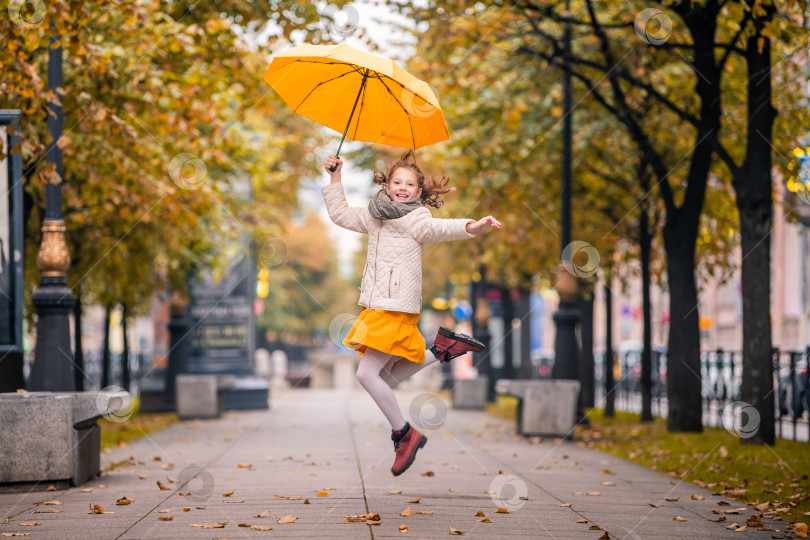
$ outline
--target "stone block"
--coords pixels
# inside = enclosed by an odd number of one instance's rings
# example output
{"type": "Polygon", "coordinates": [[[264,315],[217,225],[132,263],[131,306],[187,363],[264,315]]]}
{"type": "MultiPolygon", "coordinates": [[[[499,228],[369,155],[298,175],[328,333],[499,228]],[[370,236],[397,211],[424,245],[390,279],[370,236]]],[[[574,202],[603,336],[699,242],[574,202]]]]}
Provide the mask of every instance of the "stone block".
{"type": "Polygon", "coordinates": [[[567,380],[536,380],[522,381],[500,380],[496,384],[496,392],[514,396],[520,398],[520,404],[518,409],[517,428],[518,433],[527,436],[544,435],[562,437],[571,437],[576,421],[576,408],[580,385],[579,381],[567,380]]]}
{"type": "Polygon", "coordinates": [[[0,482],[7,490],[17,486],[21,489],[45,489],[52,483],[77,485],[92,478],[100,472],[100,428],[95,421],[104,415],[117,420],[115,413],[132,409],[132,402],[128,393],[74,392],[31,392],[27,393],[0,394],[0,452],[0,482]]]}
{"type": "Polygon", "coordinates": [[[221,413],[221,404],[217,376],[213,375],[196,375],[184,374],[176,376],[176,411],[180,419],[217,418],[221,413]]]}
{"type": "Polygon", "coordinates": [[[453,389],[452,398],[452,404],[454,409],[471,409],[480,410],[485,408],[487,401],[488,376],[484,375],[480,375],[474,379],[463,379],[457,381],[453,389]]]}

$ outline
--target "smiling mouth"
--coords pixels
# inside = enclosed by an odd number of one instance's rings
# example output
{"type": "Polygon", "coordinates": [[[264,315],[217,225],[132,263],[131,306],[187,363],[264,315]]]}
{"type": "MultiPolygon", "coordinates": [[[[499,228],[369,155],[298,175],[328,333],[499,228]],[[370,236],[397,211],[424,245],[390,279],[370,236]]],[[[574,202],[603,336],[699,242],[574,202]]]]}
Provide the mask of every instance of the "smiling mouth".
{"type": "Polygon", "coordinates": [[[408,196],[403,194],[396,194],[396,198],[406,200],[408,199],[408,196]]]}

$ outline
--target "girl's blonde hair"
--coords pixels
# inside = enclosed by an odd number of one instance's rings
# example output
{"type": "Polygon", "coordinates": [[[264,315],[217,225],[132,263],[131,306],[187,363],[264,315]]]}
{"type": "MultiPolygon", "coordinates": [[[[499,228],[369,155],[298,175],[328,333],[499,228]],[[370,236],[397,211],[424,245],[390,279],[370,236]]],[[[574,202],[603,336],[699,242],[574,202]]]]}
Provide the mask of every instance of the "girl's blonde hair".
{"type": "Polygon", "coordinates": [[[448,188],[449,178],[444,176],[439,177],[431,176],[425,176],[419,167],[416,165],[415,158],[412,151],[409,150],[400,157],[400,159],[389,166],[387,174],[381,171],[375,171],[373,182],[386,188],[389,180],[398,168],[406,168],[411,170],[416,174],[418,181],[418,186],[422,189],[421,198],[423,204],[439,208],[445,203],[440,196],[441,195],[455,190],[455,188],[448,188]]]}

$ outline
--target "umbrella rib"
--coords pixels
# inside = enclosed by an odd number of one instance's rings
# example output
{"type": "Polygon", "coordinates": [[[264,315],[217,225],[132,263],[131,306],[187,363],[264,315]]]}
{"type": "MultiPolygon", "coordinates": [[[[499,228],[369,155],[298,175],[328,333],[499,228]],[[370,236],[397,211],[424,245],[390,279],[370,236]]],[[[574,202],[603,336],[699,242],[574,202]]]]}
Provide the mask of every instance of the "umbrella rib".
{"type": "MultiPolygon", "coordinates": [[[[315,91],[322,85],[332,82],[342,77],[349,75],[356,72],[361,72],[355,66],[351,66],[352,70],[346,72],[331,79],[318,83],[299,103],[292,111],[297,113],[298,110],[303,104],[311,95],[315,91]]],[[[336,64],[339,62],[333,62],[329,64],[336,64]]],[[[319,63],[317,62],[311,62],[314,63],[319,63]]]]}
{"type": "MultiPolygon", "coordinates": [[[[404,107],[398,98],[392,93],[390,88],[388,88],[387,84],[383,81],[381,77],[376,77],[379,79],[383,86],[394,99],[394,100],[402,109],[405,114],[406,118],[410,118],[408,112],[404,107]]],[[[412,142],[415,149],[416,144],[412,126],[410,121],[408,121],[408,126],[411,134],[412,142]]]]}
{"type": "MultiPolygon", "coordinates": [[[[357,115],[357,121],[355,126],[355,130],[352,139],[355,140],[356,138],[357,132],[359,128],[359,123],[362,117],[362,112],[365,101],[366,93],[368,88],[368,84],[365,84],[363,87],[362,99],[360,104],[360,108],[357,115]]],[[[371,77],[370,73],[373,73],[373,70],[369,70],[365,77],[371,77]]]]}

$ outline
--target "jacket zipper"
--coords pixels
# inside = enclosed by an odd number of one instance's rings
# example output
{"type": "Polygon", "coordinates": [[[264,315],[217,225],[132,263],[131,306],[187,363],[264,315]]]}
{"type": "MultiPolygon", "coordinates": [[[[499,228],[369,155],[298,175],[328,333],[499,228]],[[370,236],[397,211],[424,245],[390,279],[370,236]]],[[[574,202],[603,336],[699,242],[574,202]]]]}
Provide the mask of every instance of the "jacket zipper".
{"type": "Polygon", "coordinates": [[[389,279],[389,298],[393,298],[392,292],[393,276],[393,269],[392,267],[390,272],[389,279]]]}
{"type": "Polygon", "coordinates": [[[369,309],[373,309],[372,306],[372,301],[373,293],[376,283],[376,279],[378,270],[377,265],[377,258],[379,250],[382,227],[378,233],[377,240],[377,245],[375,251],[375,258],[374,267],[375,265],[374,272],[375,272],[374,279],[372,283],[372,289],[370,293],[369,302],[369,309]]]}

